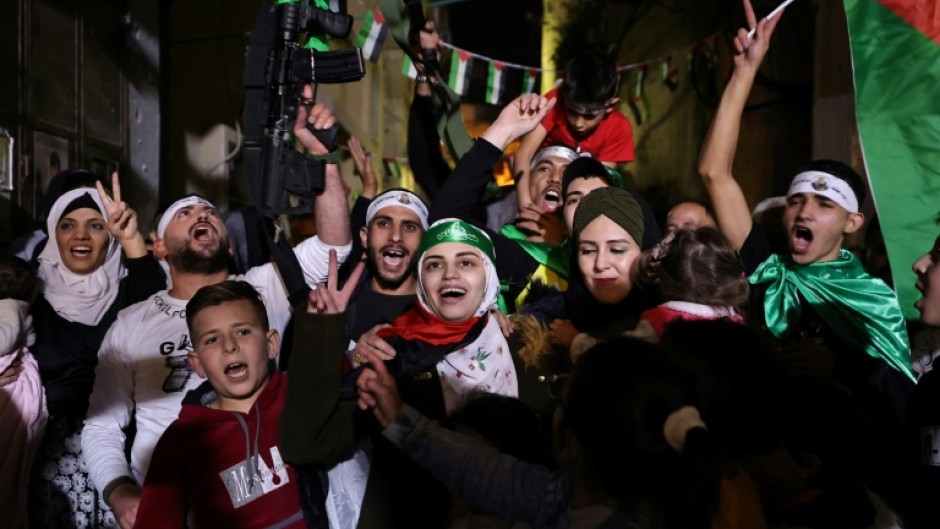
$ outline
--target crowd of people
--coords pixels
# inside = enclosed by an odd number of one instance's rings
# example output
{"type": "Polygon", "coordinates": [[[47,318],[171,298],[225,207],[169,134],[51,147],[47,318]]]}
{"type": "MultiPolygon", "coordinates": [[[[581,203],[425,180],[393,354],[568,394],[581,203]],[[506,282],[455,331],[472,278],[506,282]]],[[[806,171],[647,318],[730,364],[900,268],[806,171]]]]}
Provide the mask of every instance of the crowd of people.
{"type": "MultiPolygon", "coordinates": [[[[408,152],[422,190],[390,189],[379,194],[370,156],[353,137],[348,145],[364,188],[350,209],[337,164],[328,164],[314,210],[316,233],[292,248],[310,294],[299,304],[275,261],[251,267],[232,264],[239,244],[209,196],[185,195],[162,210],[146,236],[134,209],[122,199],[120,180],[71,169],[53,178],[43,212],[45,225],[0,261],[0,502],[3,527],[240,528],[502,527],[507,528],[929,528],[940,522],[929,498],[940,489],[940,370],[930,369],[939,351],[940,291],[940,236],[915,264],[920,320],[913,342],[893,289],[868,273],[843,242],[865,226],[866,183],[849,165],[831,160],[813,160],[795,169],[782,212],[786,247],[774,254],[766,227],[756,220],[732,171],[744,105],[780,17],[758,20],[745,0],[748,24],[735,38],[734,70],[702,147],[699,169],[709,200],[674,203],[662,231],[644,196],[626,187],[616,167],[633,159],[633,133],[618,109],[617,67],[601,53],[584,52],[572,59],[558,88],[544,95],[526,93],[508,104],[452,169],[441,157],[430,97],[433,72],[421,72],[411,109],[408,152]],[[494,164],[516,140],[514,218],[502,227],[487,215],[485,200],[494,164]]],[[[311,155],[328,152],[311,130],[334,127],[332,111],[319,103],[298,108],[295,139],[311,155]]],[[[432,22],[420,32],[420,47],[432,50],[440,45],[432,22]]]]}

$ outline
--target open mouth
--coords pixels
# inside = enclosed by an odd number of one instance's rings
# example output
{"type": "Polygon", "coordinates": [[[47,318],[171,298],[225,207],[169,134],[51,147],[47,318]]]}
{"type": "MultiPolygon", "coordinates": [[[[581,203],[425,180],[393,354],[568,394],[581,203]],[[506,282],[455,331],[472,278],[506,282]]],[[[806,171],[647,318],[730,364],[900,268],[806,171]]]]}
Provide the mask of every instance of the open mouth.
{"type": "Polygon", "coordinates": [[[561,197],[559,192],[555,190],[548,190],[545,194],[543,201],[543,209],[549,212],[555,212],[561,204],[561,197]]]}
{"type": "Polygon", "coordinates": [[[243,378],[247,376],[248,370],[248,365],[241,363],[233,363],[226,366],[224,370],[225,375],[229,378],[234,379],[239,379],[243,378]]]}
{"type": "Polygon", "coordinates": [[[70,249],[70,253],[74,256],[80,258],[85,258],[91,255],[92,249],[90,246],[75,246],[70,249]]]}
{"type": "Polygon", "coordinates": [[[396,247],[388,247],[382,251],[382,260],[385,265],[391,268],[397,268],[404,264],[407,253],[403,249],[396,247]]]}
{"type": "Polygon", "coordinates": [[[799,226],[793,229],[792,244],[793,251],[797,253],[802,253],[807,251],[814,238],[812,231],[804,227],[799,226]]]}
{"type": "Polygon", "coordinates": [[[215,238],[215,229],[211,225],[204,223],[195,225],[191,232],[193,240],[204,242],[212,242],[215,238]]]}
{"type": "Polygon", "coordinates": [[[446,288],[440,291],[440,295],[443,302],[450,304],[458,303],[466,294],[466,290],[460,288],[453,287],[449,288],[446,288]]]}

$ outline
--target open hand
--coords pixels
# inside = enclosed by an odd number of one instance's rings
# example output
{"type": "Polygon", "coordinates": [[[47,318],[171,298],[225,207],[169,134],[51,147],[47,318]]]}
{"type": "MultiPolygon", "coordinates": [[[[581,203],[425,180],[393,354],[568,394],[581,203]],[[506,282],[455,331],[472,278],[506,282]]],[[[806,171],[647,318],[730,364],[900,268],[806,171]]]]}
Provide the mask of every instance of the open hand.
{"type": "Polygon", "coordinates": [[[379,324],[360,336],[353,350],[352,366],[358,367],[364,363],[367,353],[377,357],[383,360],[392,360],[397,354],[394,348],[386,341],[377,334],[378,330],[390,326],[387,324],[379,324]]]}
{"type": "Polygon", "coordinates": [[[362,184],[362,197],[372,199],[377,195],[378,183],[377,178],[372,163],[372,153],[364,150],[360,141],[353,136],[346,142],[354,162],[355,168],[360,177],[362,184]]]}
{"type": "Polygon", "coordinates": [[[482,137],[499,149],[504,150],[511,142],[534,129],[554,106],[556,102],[556,98],[548,99],[538,94],[523,94],[504,107],[495,121],[487,130],[482,137]]]}

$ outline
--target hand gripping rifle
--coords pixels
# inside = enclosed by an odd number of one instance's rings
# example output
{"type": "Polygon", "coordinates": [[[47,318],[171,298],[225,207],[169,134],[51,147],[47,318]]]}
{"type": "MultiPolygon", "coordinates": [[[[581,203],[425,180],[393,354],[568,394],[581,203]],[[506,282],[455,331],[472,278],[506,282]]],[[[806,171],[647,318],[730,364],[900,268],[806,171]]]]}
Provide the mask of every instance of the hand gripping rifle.
{"type": "MultiPolygon", "coordinates": [[[[349,34],[353,18],[345,13],[336,13],[312,6],[305,0],[279,0],[274,4],[262,4],[247,50],[244,83],[246,95],[243,114],[244,156],[251,194],[259,210],[266,215],[312,212],[313,199],[323,188],[325,160],[306,156],[295,150],[291,139],[298,106],[302,104],[312,105],[313,101],[302,101],[303,84],[342,83],[360,80],[365,73],[361,51],[354,47],[330,51],[322,51],[302,46],[299,41],[300,34],[314,35],[324,33],[341,39],[349,34]]],[[[338,126],[324,131],[307,126],[328,149],[334,150],[338,126]]]]}
{"type": "MultiPolygon", "coordinates": [[[[323,190],[325,165],[332,155],[310,157],[294,149],[292,133],[299,105],[312,105],[314,100],[302,100],[302,89],[306,83],[314,84],[314,99],[318,83],[349,83],[361,79],[365,73],[361,50],[354,47],[330,51],[320,38],[324,33],[342,39],[350,33],[352,17],[344,13],[336,13],[310,5],[309,0],[277,0],[272,4],[264,1],[259,11],[246,53],[246,64],[244,77],[245,101],[243,110],[244,160],[249,190],[256,207],[262,215],[272,218],[284,214],[312,212],[314,197],[323,190]],[[312,37],[306,46],[300,45],[299,38],[302,33],[312,37]]],[[[276,235],[271,224],[268,242],[293,304],[303,303],[308,291],[302,269],[285,237],[276,235]]],[[[316,130],[308,124],[308,128],[331,152],[335,147],[339,125],[326,130],[316,130]]]]}

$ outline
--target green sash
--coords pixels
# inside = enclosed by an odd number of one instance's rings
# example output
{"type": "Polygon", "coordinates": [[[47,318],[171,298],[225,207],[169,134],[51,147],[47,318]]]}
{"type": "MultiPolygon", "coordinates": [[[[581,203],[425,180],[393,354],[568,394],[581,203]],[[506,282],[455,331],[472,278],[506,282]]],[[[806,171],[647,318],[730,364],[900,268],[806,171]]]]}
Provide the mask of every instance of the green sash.
{"type": "Polygon", "coordinates": [[[569,276],[570,253],[569,244],[567,240],[559,246],[552,246],[546,243],[533,242],[526,240],[526,235],[512,224],[507,224],[502,227],[501,233],[508,238],[513,240],[518,244],[534,259],[541,264],[565,278],[569,276]]]}
{"type": "Polygon", "coordinates": [[[838,258],[830,262],[800,265],[785,261],[775,254],[762,263],[748,280],[752,284],[770,283],[764,302],[765,317],[768,329],[779,338],[798,320],[801,312],[800,294],[834,331],[847,342],[866,351],[870,356],[883,359],[891,366],[914,380],[914,375],[911,367],[909,343],[904,319],[895,294],[883,281],[873,278],[864,271],[859,261],[848,250],[841,250],[838,258]]]}

